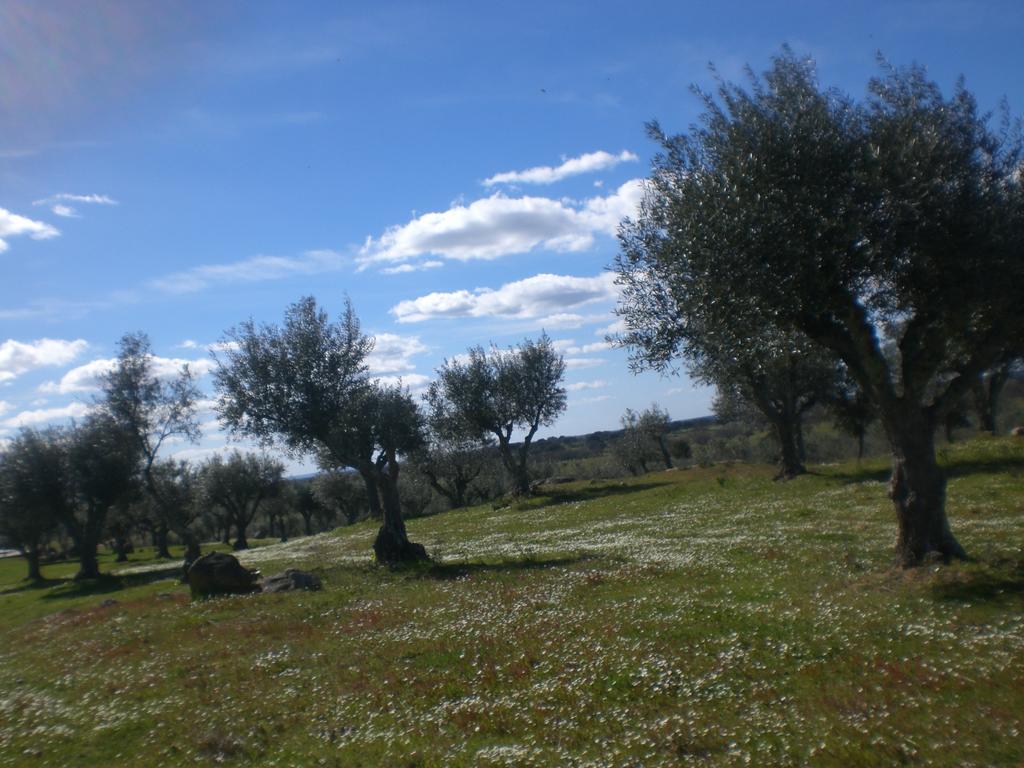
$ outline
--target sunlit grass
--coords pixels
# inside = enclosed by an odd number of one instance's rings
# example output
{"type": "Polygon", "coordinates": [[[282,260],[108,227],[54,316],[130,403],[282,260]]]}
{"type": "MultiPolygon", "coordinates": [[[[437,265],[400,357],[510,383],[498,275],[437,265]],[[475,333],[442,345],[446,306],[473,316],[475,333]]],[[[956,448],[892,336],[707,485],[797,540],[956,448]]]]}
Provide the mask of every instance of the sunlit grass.
{"type": "Polygon", "coordinates": [[[291,566],[314,569],[324,578],[324,592],[235,597],[191,603],[182,587],[141,560],[108,592],[74,594],[72,584],[19,589],[21,574],[1,570],[0,764],[5,765],[504,765],[1017,765],[1024,755],[1024,441],[981,440],[946,449],[951,521],[973,562],[903,571],[891,567],[895,526],[880,461],[824,467],[789,484],[772,483],[770,469],[738,465],[660,473],[619,483],[580,483],[508,508],[479,507],[410,522],[409,533],[435,556],[434,564],[394,571],[371,566],[372,523],[251,551],[242,560],[268,573],[291,566]]]}

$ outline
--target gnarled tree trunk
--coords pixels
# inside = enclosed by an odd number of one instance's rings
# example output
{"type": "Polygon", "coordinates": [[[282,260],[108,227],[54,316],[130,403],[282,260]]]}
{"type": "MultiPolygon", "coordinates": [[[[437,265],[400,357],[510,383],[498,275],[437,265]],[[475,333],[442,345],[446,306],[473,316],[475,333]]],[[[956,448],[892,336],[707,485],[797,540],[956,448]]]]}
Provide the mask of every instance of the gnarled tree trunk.
{"type": "Polygon", "coordinates": [[[801,448],[799,436],[800,430],[799,421],[795,421],[784,414],[780,414],[771,421],[780,445],[780,471],[776,478],[778,480],[789,480],[807,472],[801,457],[801,448]]]}
{"type": "Polygon", "coordinates": [[[397,483],[399,470],[396,457],[389,457],[387,471],[376,471],[375,484],[379,490],[380,504],[383,513],[382,524],[378,532],[373,545],[376,562],[384,564],[393,564],[425,560],[429,559],[423,545],[409,541],[402,515],[397,483]]]}
{"type": "Polygon", "coordinates": [[[966,560],[966,553],[951,532],[945,509],[945,475],[936,460],[934,445],[935,424],[925,416],[901,420],[885,419],[893,452],[893,469],[890,484],[890,497],[894,504],[898,522],[898,535],[896,550],[898,562],[906,568],[920,564],[929,552],[938,552],[946,562],[954,557],[966,560]]]}

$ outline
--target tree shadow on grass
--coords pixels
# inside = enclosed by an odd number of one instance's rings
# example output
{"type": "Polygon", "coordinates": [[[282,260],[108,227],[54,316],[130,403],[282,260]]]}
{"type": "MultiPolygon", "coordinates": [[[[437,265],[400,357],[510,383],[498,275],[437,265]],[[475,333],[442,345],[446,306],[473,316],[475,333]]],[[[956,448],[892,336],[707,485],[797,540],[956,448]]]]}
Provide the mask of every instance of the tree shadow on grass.
{"type": "Polygon", "coordinates": [[[176,563],[165,568],[136,574],[123,575],[103,574],[98,578],[76,581],[72,578],[46,581],[49,591],[41,596],[42,600],[52,601],[78,598],[87,596],[108,594],[135,587],[144,586],[155,582],[178,577],[181,573],[181,563],[176,563]]]}
{"type": "Polygon", "coordinates": [[[0,590],[0,596],[31,592],[41,590],[46,590],[66,583],[69,579],[50,579],[44,578],[37,580],[30,580],[26,579],[15,585],[9,585],[0,590]]]}
{"type": "Polygon", "coordinates": [[[607,482],[597,485],[571,488],[541,487],[533,497],[516,502],[511,505],[513,509],[522,510],[528,510],[537,509],[569,503],[592,501],[620,495],[630,494],[664,487],[667,483],[646,482],[642,483],[622,483],[607,482]]]}
{"type": "Polygon", "coordinates": [[[490,573],[510,573],[551,569],[572,566],[583,562],[600,559],[598,555],[586,554],[577,554],[543,559],[530,557],[503,560],[496,562],[467,562],[427,563],[418,571],[423,577],[441,580],[455,579],[490,573]]]}
{"type": "Polygon", "coordinates": [[[948,479],[976,474],[1018,474],[1024,471],[1024,456],[1006,456],[997,458],[990,458],[986,457],[972,458],[966,457],[957,459],[945,465],[944,469],[948,479]]]}
{"type": "Polygon", "coordinates": [[[978,603],[1024,603],[1024,561],[1003,560],[990,563],[990,569],[982,571],[971,571],[959,573],[933,585],[932,594],[937,600],[949,602],[978,603]]]}
{"type": "MultiPolygon", "coordinates": [[[[938,449],[939,460],[947,479],[951,479],[979,474],[1019,474],[1024,472],[1024,456],[1005,456],[996,458],[986,457],[956,457],[946,460],[942,458],[943,449],[938,449]]],[[[825,476],[849,483],[857,483],[870,481],[885,482],[891,478],[891,467],[882,467],[871,466],[847,471],[820,473],[825,476]]]]}

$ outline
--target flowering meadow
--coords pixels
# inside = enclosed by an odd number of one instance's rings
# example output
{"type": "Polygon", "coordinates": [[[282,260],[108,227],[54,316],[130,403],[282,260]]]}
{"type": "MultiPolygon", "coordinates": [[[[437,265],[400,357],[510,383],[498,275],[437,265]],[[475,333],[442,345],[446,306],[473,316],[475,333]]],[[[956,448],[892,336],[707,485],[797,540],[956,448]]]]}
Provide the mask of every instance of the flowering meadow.
{"type": "Polygon", "coordinates": [[[1019,765],[1024,759],[1024,439],[973,440],[944,448],[951,524],[973,560],[901,571],[891,565],[895,528],[883,460],[820,467],[790,483],[771,482],[772,468],[737,464],[654,473],[625,482],[584,482],[560,486],[522,503],[454,511],[409,522],[409,537],[426,545],[433,563],[393,571],[371,565],[372,523],[243,552],[242,562],[269,575],[290,566],[313,570],[323,578],[324,591],[230,597],[192,602],[166,562],[104,563],[115,576],[86,587],[65,580],[72,567],[45,566],[46,584],[29,587],[19,559],[0,560],[0,766],[188,765],[333,766],[734,766],[1019,765]]]}

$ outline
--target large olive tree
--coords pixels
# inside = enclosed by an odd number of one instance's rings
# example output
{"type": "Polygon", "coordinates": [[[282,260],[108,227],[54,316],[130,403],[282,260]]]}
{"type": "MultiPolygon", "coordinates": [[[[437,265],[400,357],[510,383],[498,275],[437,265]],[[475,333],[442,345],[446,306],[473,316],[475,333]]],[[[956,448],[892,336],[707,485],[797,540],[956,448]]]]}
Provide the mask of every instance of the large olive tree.
{"type": "MultiPolygon", "coordinates": [[[[818,85],[814,65],[785,50],[762,79],[752,78],[748,88],[722,83],[715,94],[701,94],[705,112],[690,132],[670,137],[653,123],[649,132],[661,145],[639,214],[623,224],[617,269],[623,281],[623,308],[629,331],[638,331],[645,315],[631,310],[636,305],[686,319],[703,305],[717,323],[733,321],[738,332],[763,326],[802,335],[838,357],[877,410],[893,449],[891,492],[899,525],[897,556],[906,565],[918,564],[929,551],[962,558],[965,552],[952,533],[945,512],[945,480],[934,453],[934,431],[948,409],[964,397],[980,373],[999,360],[1024,321],[1024,259],[1022,255],[1021,143],[1018,132],[993,130],[962,82],[948,99],[918,67],[902,70],[886,67],[861,101],[818,85]]],[[[638,340],[656,355],[674,352],[681,336],[656,333],[638,340]]],[[[669,327],[685,338],[687,327],[674,323],[669,327]]],[[[660,315],[648,314],[645,318],[658,327],[660,315]]]]}
{"type": "Polygon", "coordinates": [[[373,547],[378,562],[394,562],[426,558],[425,548],[408,540],[402,515],[398,489],[401,457],[418,449],[422,442],[422,416],[408,392],[398,387],[384,387],[370,379],[365,361],[373,346],[373,339],[362,334],[354,309],[348,301],[339,320],[333,323],[312,297],[305,297],[287,308],[282,326],[258,325],[250,319],[227,332],[225,350],[217,355],[218,368],[215,374],[219,414],[233,433],[279,444],[295,454],[313,455],[325,470],[355,469],[363,480],[371,513],[383,520],[373,547]]]}

